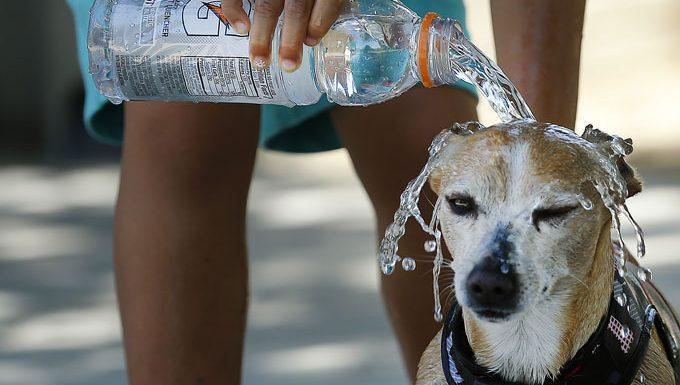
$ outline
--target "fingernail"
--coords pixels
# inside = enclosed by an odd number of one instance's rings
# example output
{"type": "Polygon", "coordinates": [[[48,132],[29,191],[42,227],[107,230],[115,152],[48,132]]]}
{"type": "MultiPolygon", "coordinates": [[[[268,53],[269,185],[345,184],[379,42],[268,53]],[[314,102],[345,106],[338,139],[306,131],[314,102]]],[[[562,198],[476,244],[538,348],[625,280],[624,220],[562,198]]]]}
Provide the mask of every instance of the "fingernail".
{"type": "Polygon", "coordinates": [[[280,64],[281,64],[282,69],[287,72],[292,72],[296,70],[298,65],[297,66],[297,62],[289,59],[283,59],[280,64]]]}
{"type": "Polygon", "coordinates": [[[265,58],[260,56],[256,56],[251,59],[252,64],[257,68],[261,69],[265,67],[267,62],[265,58]]]}
{"type": "Polygon", "coordinates": [[[306,37],[305,41],[303,42],[308,46],[313,46],[319,43],[319,40],[315,38],[311,37],[306,37]]]}
{"type": "Polygon", "coordinates": [[[243,22],[239,21],[235,23],[234,27],[237,33],[244,35],[248,33],[248,25],[243,22]]]}

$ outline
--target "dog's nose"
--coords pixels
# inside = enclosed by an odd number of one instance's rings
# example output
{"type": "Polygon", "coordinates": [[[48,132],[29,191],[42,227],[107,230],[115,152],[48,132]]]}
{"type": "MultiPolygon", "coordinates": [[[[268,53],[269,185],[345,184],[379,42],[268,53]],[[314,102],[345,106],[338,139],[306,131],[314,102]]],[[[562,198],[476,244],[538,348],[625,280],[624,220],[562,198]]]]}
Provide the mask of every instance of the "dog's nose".
{"type": "Polygon", "coordinates": [[[472,270],[467,279],[467,287],[468,297],[471,302],[471,306],[474,310],[506,313],[514,309],[517,304],[518,296],[518,281],[516,272],[512,266],[501,269],[501,261],[497,258],[491,257],[487,257],[472,270]]]}

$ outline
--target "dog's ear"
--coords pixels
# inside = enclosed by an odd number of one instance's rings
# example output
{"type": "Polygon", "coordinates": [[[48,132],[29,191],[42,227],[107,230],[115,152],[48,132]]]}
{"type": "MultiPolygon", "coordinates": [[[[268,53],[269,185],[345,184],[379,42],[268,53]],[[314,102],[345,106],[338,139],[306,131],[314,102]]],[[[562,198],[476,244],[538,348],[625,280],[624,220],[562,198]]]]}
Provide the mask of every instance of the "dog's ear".
{"type": "MultiPolygon", "coordinates": [[[[588,124],[586,127],[582,137],[592,143],[602,146],[611,146],[613,141],[617,139],[617,144],[625,155],[629,155],[633,150],[632,139],[629,138],[624,140],[610,135],[598,129],[594,129],[592,125],[588,124]]],[[[642,183],[635,171],[626,161],[624,155],[616,155],[616,165],[626,184],[628,195],[627,193],[627,198],[634,196],[642,191],[642,183]]]]}
{"type": "Polygon", "coordinates": [[[623,156],[619,156],[617,160],[617,166],[620,173],[624,179],[626,183],[627,191],[627,198],[634,196],[642,191],[642,183],[636,172],[625,160],[623,156]]]}
{"type": "Polygon", "coordinates": [[[430,174],[428,179],[431,190],[438,195],[439,195],[441,186],[442,172],[440,168],[435,168],[430,174]]]}

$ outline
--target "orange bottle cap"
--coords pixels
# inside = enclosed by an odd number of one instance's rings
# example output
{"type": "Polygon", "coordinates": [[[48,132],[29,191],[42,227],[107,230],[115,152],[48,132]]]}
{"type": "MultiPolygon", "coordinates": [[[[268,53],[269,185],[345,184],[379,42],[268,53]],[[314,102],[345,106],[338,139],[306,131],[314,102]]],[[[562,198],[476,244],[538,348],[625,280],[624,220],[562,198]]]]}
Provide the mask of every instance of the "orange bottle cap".
{"type": "Polygon", "coordinates": [[[434,87],[434,85],[429,70],[429,41],[428,43],[429,35],[429,31],[433,21],[440,16],[437,13],[429,12],[422,18],[418,39],[418,43],[417,62],[423,85],[428,88],[434,87]]]}

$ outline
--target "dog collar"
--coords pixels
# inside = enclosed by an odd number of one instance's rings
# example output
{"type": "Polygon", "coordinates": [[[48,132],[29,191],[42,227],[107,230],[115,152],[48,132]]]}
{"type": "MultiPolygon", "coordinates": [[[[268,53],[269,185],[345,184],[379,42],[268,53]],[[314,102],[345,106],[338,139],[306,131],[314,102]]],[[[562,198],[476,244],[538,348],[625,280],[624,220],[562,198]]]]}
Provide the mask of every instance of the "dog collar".
{"type": "MultiPolygon", "coordinates": [[[[624,279],[617,274],[607,312],[594,333],[573,358],[564,365],[559,375],[554,379],[547,379],[543,384],[558,385],[600,384],[607,385],[627,385],[631,383],[639,368],[645,355],[655,321],[660,322],[656,309],[649,299],[643,285],[635,275],[628,273],[624,279]]],[[[500,376],[476,364],[473,352],[466,337],[461,307],[455,302],[444,323],[441,344],[441,359],[448,385],[523,385],[503,380],[500,376]]]]}

